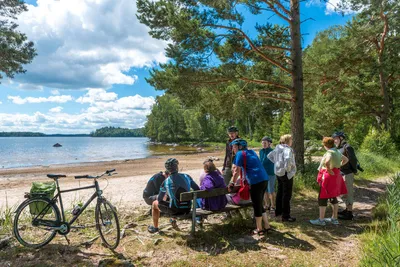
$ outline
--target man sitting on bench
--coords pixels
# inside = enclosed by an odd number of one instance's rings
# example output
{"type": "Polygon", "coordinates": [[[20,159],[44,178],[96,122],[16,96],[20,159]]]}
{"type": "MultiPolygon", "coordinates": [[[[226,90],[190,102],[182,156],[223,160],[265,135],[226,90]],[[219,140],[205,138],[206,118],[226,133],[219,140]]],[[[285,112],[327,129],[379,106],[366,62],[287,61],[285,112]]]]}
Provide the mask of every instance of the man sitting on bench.
{"type": "Polygon", "coordinates": [[[169,171],[164,171],[166,172],[160,172],[152,176],[148,182],[143,192],[143,198],[146,203],[147,204],[151,206],[155,200],[157,200],[160,188],[165,179],[169,176],[169,171]]]}
{"type": "MultiPolygon", "coordinates": [[[[160,189],[160,192],[156,201],[153,202],[152,207],[152,211],[153,225],[148,226],[148,231],[151,233],[155,233],[159,231],[158,225],[159,223],[160,212],[168,214],[170,216],[184,214],[189,213],[191,209],[191,201],[180,201],[180,194],[185,192],[189,192],[191,187],[194,190],[200,190],[199,186],[198,186],[188,174],[178,173],[178,160],[174,158],[169,158],[165,163],[165,168],[171,175],[165,180],[160,189]]],[[[176,224],[176,219],[172,217],[170,220],[171,223],[175,228],[176,224]]]]}

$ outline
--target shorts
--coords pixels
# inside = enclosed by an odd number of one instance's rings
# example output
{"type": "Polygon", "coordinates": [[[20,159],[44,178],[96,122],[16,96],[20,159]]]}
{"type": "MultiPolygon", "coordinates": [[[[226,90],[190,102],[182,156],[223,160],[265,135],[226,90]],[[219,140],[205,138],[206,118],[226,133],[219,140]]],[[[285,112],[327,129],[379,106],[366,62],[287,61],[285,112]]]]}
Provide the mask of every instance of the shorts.
{"type": "Polygon", "coordinates": [[[321,199],[318,195],[318,205],[322,207],[326,207],[328,203],[328,199],[332,205],[338,204],[338,202],[337,197],[331,198],[327,198],[321,199]]]}
{"type": "Polygon", "coordinates": [[[158,205],[159,208],[161,212],[162,213],[170,215],[178,215],[185,214],[189,213],[191,209],[181,209],[173,207],[169,207],[169,204],[171,203],[164,201],[160,201],[158,205]]]}
{"type": "Polygon", "coordinates": [[[144,196],[144,201],[147,203],[145,204],[152,205],[155,200],[157,200],[158,195],[154,195],[146,198],[144,196]]]}
{"type": "Polygon", "coordinates": [[[269,178],[268,183],[268,184],[266,192],[270,194],[271,194],[275,192],[275,185],[276,179],[276,175],[268,175],[269,178]]]}

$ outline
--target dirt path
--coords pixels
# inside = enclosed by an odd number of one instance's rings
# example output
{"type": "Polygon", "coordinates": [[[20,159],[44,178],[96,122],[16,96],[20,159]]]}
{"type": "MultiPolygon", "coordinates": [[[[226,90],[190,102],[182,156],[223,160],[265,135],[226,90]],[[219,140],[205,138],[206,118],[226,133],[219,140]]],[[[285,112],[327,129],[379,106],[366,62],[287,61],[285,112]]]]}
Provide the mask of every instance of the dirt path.
{"type": "MultiPolygon", "coordinates": [[[[383,178],[373,181],[358,179],[356,185],[355,219],[351,221],[341,221],[341,225],[337,226],[329,225],[322,227],[313,226],[308,223],[309,219],[318,217],[317,192],[304,192],[296,194],[292,204],[292,214],[297,218],[297,222],[292,224],[277,222],[271,219],[271,224],[275,227],[276,231],[269,235],[261,238],[250,236],[249,232],[253,227],[251,217],[243,213],[245,220],[236,216],[228,222],[222,222],[219,215],[212,216],[205,222],[205,231],[198,231],[195,238],[191,238],[188,233],[191,225],[189,221],[179,221],[180,231],[172,230],[168,222],[168,218],[161,218],[162,234],[150,235],[146,230],[147,225],[151,223],[151,218],[140,216],[145,212],[145,208],[132,210],[120,210],[121,222],[122,226],[135,221],[133,228],[126,231],[126,235],[121,241],[120,245],[114,253],[102,247],[98,241],[91,245],[78,245],[82,242],[89,240],[96,235],[96,231],[76,232],[69,233],[72,244],[69,247],[63,237],[57,237],[46,249],[34,250],[23,248],[15,244],[11,247],[0,250],[0,266],[34,266],[38,265],[55,266],[97,266],[101,260],[108,259],[115,264],[119,262],[130,262],[136,265],[153,266],[294,266],[357,266],[362,255],[360,236],[371,222],[372,209],[385,189],[388,179],[383,178]]],[[[331,212],[328,208],[327,215],[331,212]]]]}

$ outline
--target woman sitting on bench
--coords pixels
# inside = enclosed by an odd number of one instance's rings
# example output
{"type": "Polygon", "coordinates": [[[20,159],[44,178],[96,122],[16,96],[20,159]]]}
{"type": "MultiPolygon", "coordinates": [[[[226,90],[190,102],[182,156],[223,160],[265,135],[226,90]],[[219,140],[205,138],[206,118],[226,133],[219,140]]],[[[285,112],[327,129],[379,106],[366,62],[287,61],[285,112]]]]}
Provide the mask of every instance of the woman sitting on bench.
{"type": "MultiPolygon", "coordinates": [[[[223,177],[219,171],[216,167],[211,159],[204,161],[203,164],[205,175],[201,182],[200,186],[201,190],[205,190],[209,191],[213,189],[220,188],[225,188],[226,186],[225,182],[223,177]]],[[[217,211],[222,209],[226,206],[227,202],[225,195],[220,195],[222,196],[218,196],[207,198],[203,198],[201,202],[202,209],[207,210],[213,211],[217,211]]]]}

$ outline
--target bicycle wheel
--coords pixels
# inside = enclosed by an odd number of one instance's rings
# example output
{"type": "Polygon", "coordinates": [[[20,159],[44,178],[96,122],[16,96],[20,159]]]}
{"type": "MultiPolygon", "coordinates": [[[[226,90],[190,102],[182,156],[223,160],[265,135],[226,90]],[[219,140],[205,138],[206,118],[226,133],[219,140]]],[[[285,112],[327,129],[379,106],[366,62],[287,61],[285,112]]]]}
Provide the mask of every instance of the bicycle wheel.
{"type": "Polygon", "coordinates": [[[111,249],[115,249],[118,245],[120,240],[120,227],[118,218],[115,207],[111,203],[105,199],[102,199],[97,202],[95,213],[96,226],[100,234],[101,239],[106,246],[111,249]]]}
{"type": "Polygon", "coordinates": [[[57,232],[51,226],[59,225],[60,221],[60,213],[58,208],[55,204],[51,203],[49,199],[43,198],[34,198],[24,201],[18,208],[14,220],[13,231],[15,236],[19,243],[26,247],[37,248],[41,247],[49,243],[53,239],[57,232]]]}

